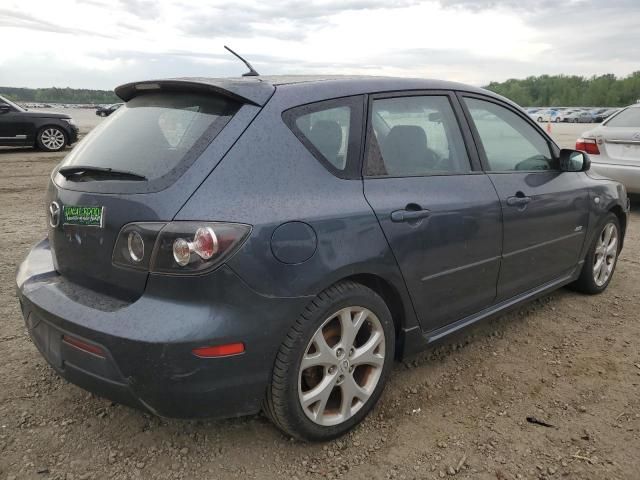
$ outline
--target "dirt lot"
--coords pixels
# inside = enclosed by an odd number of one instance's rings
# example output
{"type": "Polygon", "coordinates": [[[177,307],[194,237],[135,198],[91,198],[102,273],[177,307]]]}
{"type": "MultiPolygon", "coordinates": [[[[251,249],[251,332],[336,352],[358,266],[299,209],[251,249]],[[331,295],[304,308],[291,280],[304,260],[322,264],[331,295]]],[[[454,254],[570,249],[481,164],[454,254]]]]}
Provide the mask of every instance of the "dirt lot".
{"type": "MultiPolygon", "coordinates": [[[[625,247],[610,289],[600,296],[588,297],[564,289],[509,314],[474,327],[439,347],[397,366],[380,404],[361,426],[345,438],[325,444],[304,444],[285,437],[262,416],[222,421],[177,421],[160,419],[98,398],[58,378],[40,356],[26,334],[14,291],[15,266],[45,231],[43,194],[48,174],[63,155],[0,149],[0,164],[4,173],[0,179],[0,321],[0,479],[258,478],[387,478],[408,479],[457,478],[507,480],[524,478],[613,479],[638,479],[640,474],[640,286],[640,202],[635,203],[625,247]],[[554,425],[548,428],[526,422],[529,415],[554,425]]],[[[585,126],[553,126],[563,144],[570,145],[585,126]]]]}

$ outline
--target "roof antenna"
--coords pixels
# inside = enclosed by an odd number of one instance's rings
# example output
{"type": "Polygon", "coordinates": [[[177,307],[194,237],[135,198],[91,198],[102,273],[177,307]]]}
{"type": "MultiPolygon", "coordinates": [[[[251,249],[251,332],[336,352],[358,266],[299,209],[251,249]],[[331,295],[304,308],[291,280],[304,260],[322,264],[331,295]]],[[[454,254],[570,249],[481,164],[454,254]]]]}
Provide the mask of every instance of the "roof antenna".
{"type": "Polygon", "coordinates": [[[244,77],[249,76],[259,76],[259,73],[253,68],[251,64],[237,53],[227,46],[226,45],[223,47],[239,59],[248,67],[249,71],[241,75],[244,77]]]}

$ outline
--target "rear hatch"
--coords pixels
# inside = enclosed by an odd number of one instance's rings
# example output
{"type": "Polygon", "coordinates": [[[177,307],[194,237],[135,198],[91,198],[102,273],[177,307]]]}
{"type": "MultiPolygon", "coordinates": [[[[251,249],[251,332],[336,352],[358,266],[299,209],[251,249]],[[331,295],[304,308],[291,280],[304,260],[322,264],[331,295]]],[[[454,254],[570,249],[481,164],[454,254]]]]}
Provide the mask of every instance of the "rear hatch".
{"type": "Polygon", "coordinates": [[[113,265],[112,258],[115,243],[123,226],[133,222],[169,222],[244,131],[271,95],[273,88],[267,84],[256,93],[256,85],[249,85],[249,95],[242,97],[240,87],[225,89],[225,82],[171,80],[124,85],[115,91],[127,102],[84,138],[53,172],[47,195],[49,226],[48,234],[56,270],[66,279],[105,294],[131,301],[143,294],[148,274],[144,271],[113,265]]]}

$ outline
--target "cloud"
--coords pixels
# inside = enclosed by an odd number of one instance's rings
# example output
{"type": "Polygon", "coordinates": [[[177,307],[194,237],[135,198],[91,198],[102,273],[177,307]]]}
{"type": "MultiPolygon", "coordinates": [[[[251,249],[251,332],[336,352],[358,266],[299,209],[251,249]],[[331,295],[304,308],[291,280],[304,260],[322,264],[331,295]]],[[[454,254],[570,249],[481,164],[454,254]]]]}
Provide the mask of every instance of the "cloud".
{"type": "Polygon", "coordinates": [[[161,4],[154,0],[120,0],[119,3],[123,11],[140,18],[150,20],[157,19],[161,14],[161,4]]]}
{"type": "Polygon", "coordinates": [[[4,9],[0,8],[0,26],[5,27],[11,27],[24,30],[39,31],[70,35],[83,34],[102,36],[108,38],[110,36],[81,28],[71,27],[66,27],[35,16],[11,9],[4,9]]]}
{"type": "Polygon", "coordinates": [[[263,36],[277,39],[292,40],[306,38],[310,32],[329,23],[331,17],[345,12],[362,11],[371,11],[383,9],[401,9],[420,3],[416,0],[397,0],[393,1],[371,0],[339,0],[319,1],[294,1],[249,3],[239,8],[237,4],[224,4],[207,7],[187,17],[182,30],[186,34],[211,38],[233,36],[241,38],[249,38],[263,36]]]}

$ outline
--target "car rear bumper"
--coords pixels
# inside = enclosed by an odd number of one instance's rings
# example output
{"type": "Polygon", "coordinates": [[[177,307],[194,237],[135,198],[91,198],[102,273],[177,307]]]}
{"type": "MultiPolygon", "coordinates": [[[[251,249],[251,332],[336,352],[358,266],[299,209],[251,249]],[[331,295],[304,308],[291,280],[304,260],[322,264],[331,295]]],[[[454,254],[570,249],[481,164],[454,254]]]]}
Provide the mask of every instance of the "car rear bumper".
{"type": "Polygon", "coordinates": [[[147,410],[161,416],[189,418],[198,417],[227,417],[255,413],[259,411],[277,351],[291,324],[307,303],[309,298],[267,298],[253,291],[227,266],[208,275],[197,277],[150,277],[145,294],[135,302],[127,304],[65,281],[53,268],[48,242],[45,240],[33,248],[17,272],[18,297],[31,338],[44,357],[61,376],[85,389],[118,402],[147,410]],[[193,348],[243,341],[246,352],[234,356],[215,358],[199,358],[192,354],[193,348]],[[91,353],[73,344],[76,340],[102,350],[100,354],[91,353]]]}
{"type": "Polygon", "coordinates": [[[591,168],[594,172],[620,182],[625,186],[627,192],[635,194],[640,194],[640,163],[638,166],[626,165],[622,165],[610,163],[602,163],[595,160],[593,155],[592,158],[591,168]]]}

